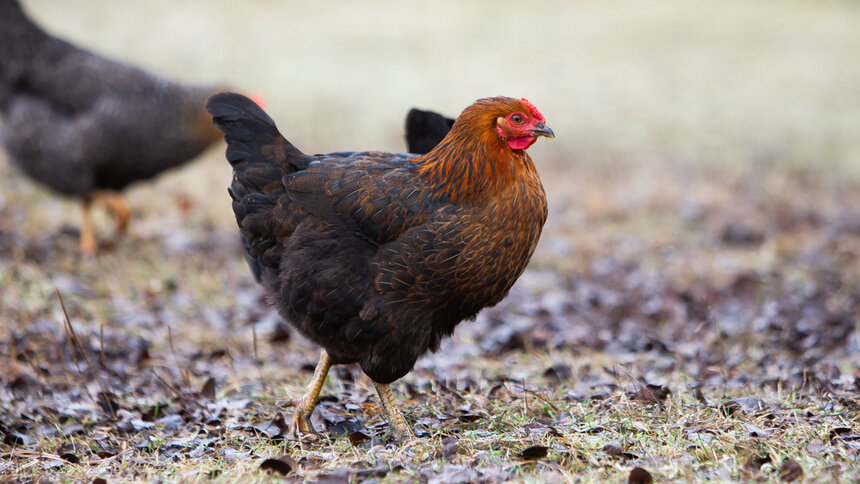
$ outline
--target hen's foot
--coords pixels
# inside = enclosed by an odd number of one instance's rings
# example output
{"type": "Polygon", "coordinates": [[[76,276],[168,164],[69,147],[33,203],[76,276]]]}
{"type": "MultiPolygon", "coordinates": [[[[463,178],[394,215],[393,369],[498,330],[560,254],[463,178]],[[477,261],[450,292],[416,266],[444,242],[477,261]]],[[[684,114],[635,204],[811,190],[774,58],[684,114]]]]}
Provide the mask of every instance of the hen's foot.
{"type": "Polygon", "coordinates": [[[398,408],[393,393],[388,384],[381,384],[374,382],[374,384],[389,422],[389,437],[396,442],[401,444],[416,439],[411,429],[408,425],[403,415],[398,408]]]}
{"type": "Polygon", "coordinates": [[[317,440],[319,437],[316,433],[310,421],[310,417],[314,409],[318,402],[320,393],[326,376],[332,364],[332,362],[326,351],[322,349],[319,361],[315,369],[313,376],[301,401],[297,404],[295,412],[290,422],[288,432],[291,437],[300,440],[317,440]]]}

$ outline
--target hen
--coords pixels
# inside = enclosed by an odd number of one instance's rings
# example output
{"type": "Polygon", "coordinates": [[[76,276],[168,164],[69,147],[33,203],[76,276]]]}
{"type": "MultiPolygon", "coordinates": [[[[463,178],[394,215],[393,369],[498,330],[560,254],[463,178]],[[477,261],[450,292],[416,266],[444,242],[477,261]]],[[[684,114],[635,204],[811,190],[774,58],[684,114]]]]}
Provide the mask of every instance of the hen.
{"type": "Polygon", "coordinates": [[[28,18],[16,0],[0,0],[0,111],[5,121],[0,127],[0,141],[5,147],[13,164],[33,179],[60,193],[82,199],[81,251],[93,253],[98,248],[87,208],[94,202],[104,203],[116,220],[118,234],[125,230],[130,217],[130,210],[117,192],[133,182],[150,178],[191,159],[221,137],[204,108],[206,99],[223,88],[189,86],[171,82],[133,67],[95,55],[48,34],[28,18]]]}
{"type": "Polygon", "coordinates": [[[434,112],[421,110],[413,108],[407,114],[405,125],[405,136],[409,153],[420,154],[426,154],[436,146],[447,134],[453,125],[455,120],[434,112]]]}
{"type": "Polygon", "coordinates": [[[457,324],[503,299],[530,259],[547,216],[546,197],[534,165],[526,150],[540,136],[555,137],[538,110],[527,101],[503,97],[480,99],[463,111],[444,140],[425,156],[376,152],[342,152],[320,155],[305,155],[282,136],[269,116],[248,98],[231,92],[214,95],[206,106],[228,141],[226,155],[235,173],[229,191],[249,264],[282,316],[307,337],[324,348],[314,375],[291,423],[294,435],[313,432],[309,417],[316,404],[323,381],[332,364],[358,363],[375,385],[389,422],[390,435],[398,441],[411,436],[410,428],[396,406],[389,384],[408,373],[422,353],[438,350],[441,338],[451,334],[457,324]]]}

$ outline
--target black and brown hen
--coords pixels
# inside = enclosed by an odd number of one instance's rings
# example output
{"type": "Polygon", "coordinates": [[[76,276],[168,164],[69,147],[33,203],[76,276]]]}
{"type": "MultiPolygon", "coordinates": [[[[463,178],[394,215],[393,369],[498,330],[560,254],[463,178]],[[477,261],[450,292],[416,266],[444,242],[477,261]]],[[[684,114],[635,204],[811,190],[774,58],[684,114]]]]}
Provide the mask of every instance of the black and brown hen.
{"type": "Polygon", "coordinates": [[[228,141],[226,156],[235,173],[229,191],[250,267],[283,317],[323,349],[315,374],[292,420],[293,433],[313,431],[309,418],[330,365],[357,363],[374,383],[390,423],[390,434],[398,440],[411,436],[410,428],[396,406],[388,385],[408,373],[422,354],[439,349],[440,339],[451,334],[457,324],[503,299],[530,259],[547,216],[546,198],[534,165],[526,150],[540,136],[554,137],[539,111],[527,101],[503,97],[481,99],[465,109],[442,142],[425,156],[372,152],[341,152],[322,155],[305,155],[282,136],[269,116],[248,98],[227,92],[213,96],[206,105],[228,141]]]}

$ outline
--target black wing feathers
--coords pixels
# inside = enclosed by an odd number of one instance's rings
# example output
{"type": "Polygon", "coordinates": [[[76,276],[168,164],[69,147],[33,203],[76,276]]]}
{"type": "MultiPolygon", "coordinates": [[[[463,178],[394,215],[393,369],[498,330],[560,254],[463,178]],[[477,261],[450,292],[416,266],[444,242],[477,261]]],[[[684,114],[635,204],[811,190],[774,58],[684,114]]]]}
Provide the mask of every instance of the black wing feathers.
{"type": "Polygon", "coordinates": [[[361,230],[352,218],[338,213],[327,192],[326,186],[330,179],[329,173],[323,172],[304,171],[293,175],[288,175],[283,182],[291,199],[312,214],[322,219],[334,227],[338,227],[357,234],[362,234],[361,230]]]}

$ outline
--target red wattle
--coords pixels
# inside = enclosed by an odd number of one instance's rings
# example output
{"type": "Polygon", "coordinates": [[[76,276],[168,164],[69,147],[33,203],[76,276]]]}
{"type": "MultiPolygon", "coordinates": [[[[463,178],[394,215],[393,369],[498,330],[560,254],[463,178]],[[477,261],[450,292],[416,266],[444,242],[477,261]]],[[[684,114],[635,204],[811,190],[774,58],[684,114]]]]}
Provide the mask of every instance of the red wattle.
{"type": "Polygon", "coordinates": [[[531,136],[520,137],[512,138],[507,141],[508,146],[512,149],[517,150],[525,149],[531,146],[536,140],[536,138],[531,136]]]}

